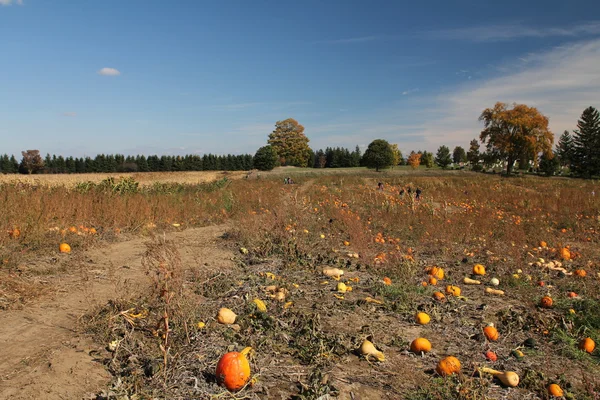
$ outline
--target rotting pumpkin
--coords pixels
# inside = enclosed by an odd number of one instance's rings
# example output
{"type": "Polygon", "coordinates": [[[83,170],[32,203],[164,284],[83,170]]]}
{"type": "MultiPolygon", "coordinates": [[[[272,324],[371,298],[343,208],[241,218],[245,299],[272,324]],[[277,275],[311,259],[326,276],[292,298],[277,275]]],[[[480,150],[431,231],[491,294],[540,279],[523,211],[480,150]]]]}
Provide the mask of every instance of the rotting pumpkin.
{"type": "Polygon", "coordinates": [[[428,274],[440,280],[444,279],[445,274],[443,269],[439,267],[435,266],[430,269],[429,268],[428,274]]]}
{"type": "Polygon", "coordinates": [[[586,273],[585,269],[576,269],[574,272],[575,275],[581,277],[585,277],[587,275],[587,271],[586,273]]]}
{"type": "Polygon", "coordinates": [[[544,296],[540,301],[540,306],[543,308],[551,308],[553,304],[553,299],[549,296],[544,296]]]}
{"type": "Polygon", "coordinates": [[[485,267],[481,264],[475,264],[473,268],[473,274],[478,275],[484,275],[486,274],[485,267]]]}
{"type": "Polygon", "coordinates": [[[442,292],[436,291],[435,293],[434,291],[433,295],[432,295],[434,299],[441,302],[441,301],[445,301],[446,297],[442,292]]]}
{"type": "Polygon", "coordinates": [[[461,295],[461,291],[460,287],[452,285],[447,285],[446,290],[446,294],[451,295],[457,297],[461,295]]]}

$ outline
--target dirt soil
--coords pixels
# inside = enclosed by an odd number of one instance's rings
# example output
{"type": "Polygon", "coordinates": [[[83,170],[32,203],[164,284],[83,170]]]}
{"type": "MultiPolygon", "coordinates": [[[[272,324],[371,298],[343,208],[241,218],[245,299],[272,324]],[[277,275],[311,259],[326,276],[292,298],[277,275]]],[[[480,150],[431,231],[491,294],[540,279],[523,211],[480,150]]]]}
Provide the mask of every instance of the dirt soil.
{"type": "MultiPolygon", "coordinates": [[[[150,282],[141,264],[141,259],[146,249],[147,238],[136,238],[87,251],[83,254],[73,254],[59,258],[50,257],[37,261],[30,266],[32,270],[47,274],[46,281],[51,286],[50,295],[38,299],[19,310],[11,310],[0,313],[0,344],[3,349],[3,355],[0,359],[0,399],[73,399],[90,398],[108,385],[111,377],[95,356],[101,349],[87,336],[80,332],[78,319],[87,312],[111,299],[123,297],[123,293],[128,293],[132,298],[148,287],[150,282]],[[52,275],[51,270],[60,271],[52,275]]],[[[177,241],[184,265],[216,270],[230,268],[232,256],[219,242],[227,226],[221,225],[169,233],[166,237],[177,241]]]]}

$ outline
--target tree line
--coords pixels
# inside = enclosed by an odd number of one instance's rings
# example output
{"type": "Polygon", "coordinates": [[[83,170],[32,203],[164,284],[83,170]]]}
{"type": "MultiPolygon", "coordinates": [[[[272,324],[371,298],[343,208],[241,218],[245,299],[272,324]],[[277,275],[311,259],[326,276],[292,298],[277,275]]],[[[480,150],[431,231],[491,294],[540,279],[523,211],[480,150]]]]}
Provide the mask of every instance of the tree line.
{"type": "Polygon", "coordinates": [[[161,155],[163,156],[153,155],[147,157],[143,155],[131,156],[126,156],[119,154],[98,154],[94,158],[88,157],[74,158],[47,154],[45,158],[41,157],[38,150],[28,150],[22,152],[22,160],[18,164],[14,156],[4,155],[0,157],[0,172],[7,173],[21,173],[25,174],[38,173],[58,174],[77,173],[141,172],[199,171],[212,171],[225,170],[229,171],[248,170],[253,169],[253,156],[249,154],[237,155],[220,155],[206,154],[202,156],[196,155],[175,156],[161,155]]]}
{"type": "MultiPolygon", "coordinates": [[[[414,168],[424,165],[430,168],[436,165],[442,168],[446,168],[453,164],[462,167],[469,165],[473,171],[477,171],[501,165],[505,167],[507,175],[511,175],[516,163],[519,169],[533,171],[550,176],[562,172],[575,176],[587,178],[600,177],[600,113],[593,107],[585,108],[577,124],[577,128],[571,133],[566,131],[562,134],[556,147],[553,150],[554,136],[548,127],[549,120],[535,108],[522,104],[513,104],[511,108],[507,103],[498,102],[493,108],[484,109],[479,119],[485,124],[478,139],[471,140],[468,152],[460,146],[455,147],[451,154],[449,147],[443,145],[438,148],[436,155],[426,152],[411,152],[407,159],[407,163],[414,168]],[[484,152],[480,150],[480,141],[485,147],[484,152]]],[[[379,170],[397,164],[392,156],[394,147],[384,140],[377,139],[370,144],[363,158],[362,164],[379,170]]]]}
{"type": "Polygon", "coordinates": [[[575,176],[588,177],[600,176],[600,114],[593,106],[585,109],[572,133],[565,131],[561,136],[557,145],[553,151],[554,136],[548,127],[549,120],[535,108],[522,104],[509,104],[498,102],[494,107],[485,109],[478,118],[485,125],[478,139],[470,141],[468,151],[459,145],[452,150],[444,145],[440,146],[435,154],[425,151],[412,151],[405,160],[398,146],[381,139],[372,141],[363,155],[357,145],[353,151],[340,147],[312,150],[302,125],[292,118],[276,122],[274,131],[268,136],[267,145],[258,149],[255,155],[222,155],[150,156],[98,155],[93,159],[89,157],[79,158],[46,155],[45,159],[41,157],[38,150],[23,151],[20,164],[14,156],[0,155],[0,173],[59,173],[184,171],[273,169],[276,165],[321,168],[343,168],[364,166],[378,170],[406,163],[414,168],[424,165],[429,168],[435,165],[445,169],[452,165],[462,168],[469,166],[476,171],[500,165],[506,166],[506,174],[511,174],[516,162],[519,169],[537,170],[551,176],[562,169],[575,176]],[[480,150],[480,143],[485,146],[484,151],[480,150]]]}

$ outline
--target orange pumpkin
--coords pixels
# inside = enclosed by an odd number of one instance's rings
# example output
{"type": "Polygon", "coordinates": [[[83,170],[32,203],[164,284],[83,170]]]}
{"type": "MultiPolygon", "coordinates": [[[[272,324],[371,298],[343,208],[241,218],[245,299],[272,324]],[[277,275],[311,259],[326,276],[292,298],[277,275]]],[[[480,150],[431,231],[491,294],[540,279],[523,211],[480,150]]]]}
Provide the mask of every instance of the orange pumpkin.
{"type": "Polygon", "coordinates": [[[71,252],[71,248],[69,244],[65,243],[61,243],[59,246],[59,249],[60,253],[69,253],[71,252]]]}
{"type": "Polygon", "coordinates": [[[384,277],[383,279],[383,283],[386,285],[391,285],[392,283],[391,279],[388,277],[384,277]]]}
{"type": "Polygon", "coordinates": [[[486,359],[493,362],[497,361],[497,354],[490,350],[485,353],[485,355],[486,359]]]}
{"type": "Polygon", "coordinates": [[[478,275],[485,275],[486,271],[485,272],[485,267],[481,264],[476,264],[473,268],[473,274],[478,275]]]}
{"type": "Polygon", "coordinates": [[[444,301],[446,299],[445,295],[441,292],[438,291],[433,293],[433,298],[438,301],[444,301]]]}
{"type": "Polygon", "coordinates": [[[427,352],[431,351],[432,346],[428,339],[422,338],[418,338],[414,340],[413,341],[410,346],[410,350],[414,353],[419,353],[423,352],[427,353],[427,352]]]}
{"type": "Polygon", "coordinates": [[[573,292],[569,292],[568,295],[569,298],[575,298],[577,297],[577,293],[573,292]]]}
{"type": "Polygon", "coordinates": [[[540,247],[545,248],[547,247],[547,243],[544,241],[540,241],[539,246],[540,247]]]}
{"type": "Polygon", "coordinates": [[[429,323],[430,321],[430,316],[427,314],[423,312],[418,312],[415,318],[415,319],[417,323],[421,325],[425,325],[429,323]]]}
{"type": "Polygon", "coordinates": [[[21,234],[20,230],[19,228],[15,228],[13,229],[8,231],[9,236],[13,238],[18,238],[21,234]]]}
{"type": "Polygon", "coordinates": [[[459,296],[461,295],[461,290],[458,286],[448,285],[446,288],[446,294],[458,297],[459,296]]]}
{"type": "Polygon", "coordinates": [[[250,366],[245,354],[246,350],[239,352],[230,352],[223,355],[217,364],[216,373],[217,382],[231,391],[238,391],[245,386],[250,378],[250,366]]]}
{"type": "Polygon", "coordinates": [[[437,373],[442,376],[446,376],[454,374],[459,372],[461,368],[460,360],[453,356],[449,356],[441,360],[440,360],[436,368],[437,373]]]}
{"type": "Polygon", "coordinates": [[[483,331],[486,338],[490,341],[497,341],[499,334],[497,330],[494,326],[489,325],[485,327],[483,331]]]}
{"type": "Polygon", "coordinates": [[[584,277],[588,274],[587,273],[584,269],[576,269],[574,272],[576,276],[583,277],[584,277]]]}
{"type": "Polygon", "coordinates": [[[592,339],[588,337],[584,339],[579,343],[579,348],[584,351],[588,353],[592,353],[595,349],[596,345],[593,339],[592,339]]]}
{"type": "Polygon", "coordinates": [[[571,259],[571,255],[570,250],[566,247],[564,247],[559,250],[559,255],[561,259],[565,260],[569,260],[571,259]]]}
{"type": "Polygon", "coordinates": [[[430,275],[440,280],[444,279],[445,274],[443,269],[439,267],[434,267],[429,270],[429,275],[430,275]]]}
{"type": "Polygon", "coordinates": [[[564,393],[562,389],[559,385],[555,384],[552,384],[548,386],[548,392],[551,396],[560,397],[564,396],[564,393]]]}
{"type": "Polygon", "coordinates": [[[431,276],[429,278],[429,284],[434,285],[438,284],[437,283],[437,279],[435,277],[431,276]]]}
{"type": "Polygon", "coordinates": [[[543,308],[551,308],[553,304],[553,299],[549,296],[544,296],[540,301],[540,306],[543,308]]]}

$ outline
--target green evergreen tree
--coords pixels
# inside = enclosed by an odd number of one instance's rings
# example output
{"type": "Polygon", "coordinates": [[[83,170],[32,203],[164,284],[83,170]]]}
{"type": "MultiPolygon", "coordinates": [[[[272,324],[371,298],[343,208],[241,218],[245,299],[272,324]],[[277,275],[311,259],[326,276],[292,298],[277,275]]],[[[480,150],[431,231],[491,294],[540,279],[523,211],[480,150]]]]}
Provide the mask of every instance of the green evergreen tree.
{"type": "Polygon", "coordinates": [[[0,172],[5,173],[11,173],[11,168],[9,156],[6,154],[4,154],[0,159],[0,172]]]}
{"type": "Polygon", "coordinates": [[[564,166],[569,167],[574,153],[574,145],[573,138],[570,134],[566,129],[560,137],[556,149],[556,153],[560,161],[560,165],[564,166]]]}
{"type": "Polygon", "coordinates": [[[473,139],[470,143],[469,151],[467,153],[467,159],[469,163],[470,163],[473,170],[478,170],[480,167],[480,162],[481,156],[480,149],[480,145],[477,139],[473,139]]]}
{"type": "Polygon", "coordinates": [[[48,152],[44,160],[45,172],[48,173],[54,173],[54,167],[53,169],[52,159],[49,153],[48,152]]]}
{"type": "Polygon", "coordinates": [[[136,157],[136,163],[138,167],[138,171],[143,172],[147,172],[149,171],[149,167],[148,162],[145,156],[143,155],[136,157]]]}
{"type": "Polygon", "coordinates": [[[76,173],[86,173],[86,163],[85,159],[81,158],[76,158],[75,162],[76,164],[76,173]]]}
{"type": "Polygon", "coordinates": [[[577,174],[584,177],[590,177],[596,175],[600,175],[600,113],[593,107],[588,107],[583,112],[578,122],[578,129],[574,130],[573,141],[574,149],[571,162],[572,170],[577,174]]]}
{"type": "Polygon", "coordinates": [[[65,167],[65,172],[70,173],[75,173],[76,171],[76,166],[74,158],[71,156],[67,158],[66,157],[65,163],[66,169],[65,167]]]}
{"type": "Polygon", "coordinates": [[[436,164],[442,168],[445,169],[452,163],[452,159],[449,148],[447,146],[443,145],[441,146],[440,146],[436,154],[435,160],[435,164],[436,164]]]}
{"type": "Polygon", "coordinates": [[[539,165],[539,169],[544,175],[549,176],[555,175],[559,171],[560,165],[559,157],[555,153],[548,155],[545,153],[543,153],[540,159],[539,165]]]}
{"type": "Polygon", "coordinates": [[[362,157],[360,149],[358,145],[357,145],[352,153],[352,167],[359,167],[360,165],[361,159],[362,157]]]}
{"type": "Polygon", "coordinates": [[[453,151],[453,161],[455,164],[464,163],[468,161],[467,156],[465,149],[460,146],[456,146],[453,151]]]}

